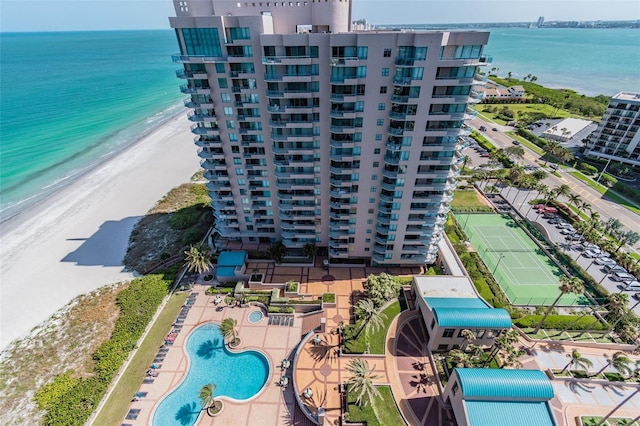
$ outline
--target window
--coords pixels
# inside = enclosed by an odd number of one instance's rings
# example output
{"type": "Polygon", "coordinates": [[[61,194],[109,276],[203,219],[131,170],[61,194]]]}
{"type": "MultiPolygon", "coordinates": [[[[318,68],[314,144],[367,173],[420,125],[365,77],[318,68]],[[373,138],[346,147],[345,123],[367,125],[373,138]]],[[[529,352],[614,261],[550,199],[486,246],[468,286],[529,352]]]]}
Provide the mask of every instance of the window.
{"type": "Polygon", "coordinates": [[[369,203],[375,203],[375,198],[369,198],[369,203]]]}
{"type": "Polygon", "coordinates": [[[452,387],[452,395],[456,395],[459,389],[459,386],[457,380],[452,387]]]}
{"type": "Polygon", "coordinates": [[[384,111],[386,106],[386,104],[384,103],[379,103],[378,106],[378,110],[384,111]]]}
{"type": "Polygon", "coordinates": [[[237,165],[241,165],[242,164],[242,160],[243,159],[239,158],[234,157],[233,159],[233,163],[237,165]]]}
{"type": "Polygon", "coordinates": [[[375,186],[371,186],[370,188],[370,192],[377,192],[377,187],[375,186]]]}
{"type": "Polygon", "coordinates": [[[445,328],[442,336],[444,338],[451,338],[454,336],[455,330],[456,329],[450,328],[445,328]]]}
{"type": "MultiPolygon", "coordinates": [[[[373,167],[379,167],[379,162],[373,162],[373,167]]],[[[376,180],[377,179],[377,175],[373,175],[372,178],[373,180],[373,176],[376,176],[376,180]]]]}
{"type": "Polygon", "coordinates": [[[225,68],[224,63],[216,63],[215,66],[216,72],[219,73],[224,74],[225,72],[225,68]]]}
{"type": "Polygon", "coordinates": [[[368,209],[368,214],[373,214],[374,213],[374,209],[368,209]]]}
{"type": "Polygon", "coordinates": [[[238,135],[234,133],[229,133],[229,141],[232,142],[237,142],[238,140],[238,135]]]}
{"type": "Polygon", "coordinates": [[[233,108],[231,107],[224,107],[224,115],[227,116],[233,116],[233,108]]]}
{"type": "Polygon", "coordinates": [[[221,89],[225,89],[228,88],[228,82],[226,78],[218,78],[218,82],[219,86],[221,89]]]}
{"type": "Polygon", "coordinates": [[[227,120],[226,123],[228,129],[235,129],[235,124],[234,120],[227,120]]]}
{"type": "Polygon", "coordinates": [[[222,102],[224,103],[228,103],[231,102],[231,95],[228,93],[221,93],[222,102]]]}
{"type": "Polygon", "coordinates": [[[374,150],[374,154],[380,154],[381,150],[380,148],[375,148],[374,150]]]}
{"type": "Polygon", "coordinates": [[[437,350],[440,351],[444,351],[448,350],[449,346],[450,345],[444,344],[440,344],[442,345],[439,345],[437,350]]]}
{"type": "Polygon", "coordinates": [[[381,72],[381,76],[389,76],[390,70],[389,68],[382,68],[381,72]]]}
{"type": "Polygon", "coordinates": [[[367,219],[367,224],[373,224],[373,219],[367,219]]]}
{"type": "Polygon", "coordinates": [[[390,48],[386,48],[385,47],[383,56],[386,57],[390,57],[391,55],[391,50],[390,48]]]}
{"type": "Polygon", "coordinates": [[[184,28],[176,31],[182,31],[182,33],[186,49],[186,52],[181,52],[184,54],[191,55],[222,56],[222,51],[220,45],[220,41],[217,28],[184,28]]]}
{"type": "Polygon", "coordinates": [[[381,141],[382,139],[382,134],[376,134],[375,136],[375,140],[377,141],[381,141]]]}
{"type": "Polygon", "coordinates": [[[366,234],[372,234],[372,230],[371,229],[367,229],[366,232],[366,234]]]}
{"type": "Polygon", "coordinates": [[[384,119],[377,119],[377,126],[383,126],[384,124],[384,119]]]}
{"type": "Polygon", "coordinates": [[[250,38],[250,28],[248,27],[237,27],[235,28],[230,28],[229,30],[231,41],[236,40],[249,40],[250,38]]]}
{"type": "MultiPolygon", "coordinates": [[[[244,174],[244,170],[241,168],[236,168],[235,171],[236,175],[242,175],[244,174]]],[[[244,200],[243,198],[243,202],[244,204],[244,200]]]]}
{"type": "Polygon", "coordinates": [[[387,86],[381,86],[380,89],[380,93],[382,94],[386,94],[387,92],[387,86]]]}

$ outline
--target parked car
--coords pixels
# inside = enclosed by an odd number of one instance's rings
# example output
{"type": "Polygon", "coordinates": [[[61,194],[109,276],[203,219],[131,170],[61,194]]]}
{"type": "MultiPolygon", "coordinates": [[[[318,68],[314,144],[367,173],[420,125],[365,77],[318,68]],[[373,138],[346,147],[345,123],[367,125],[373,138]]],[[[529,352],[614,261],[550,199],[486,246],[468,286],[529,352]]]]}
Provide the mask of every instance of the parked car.
{"type": "Polygon", "coordinates": [[[516,140],[512,140],[512,144],[516,145],[520,145],[520,142],[516,140]]]}
{"type": "Polygon", "coordinates": [[[585,249],[599,249],[601,248],[597,245],[586,241],[582,243],[582,244],[585,249]]]}
{"type": "MultiPolygon", "coordinates": [[[[631,291],[639,291],[640,289],[640,281],[634,279],[633,281],[625,281],[618,287],[624,290],[631,291]]],[[[635,295],[638,300],[640,293],[640,292],[639,292],[635,295]]]]}
{"type": "Polygon", "coordinates": [[[559,165],[555,163],[552,163],[549,165],[551,169],[556,170],[558,170],[559,166],[559,165]]]}
{"type": "Polygon", "coordinates": [[[597,257],[595,261],[596,264],[604,266],[605,265],[616,265],[616,262],[612,259],[608,257],[597,257]]]}
{"type": "Polygon", "coordinates": [[[581,255],[589,258],[595,258],[599,257],[598,255],[602,252],[598,249],[586,249],[581,255]]]}
{"type": "Polygon", "coordinates": [[[496,132],[499,130],[495,127],[491,129],[493,130],[492,131],[496,132]]]}
{"type": "Polygon", "coordinates": [[[490,157],[489,153],[482,153],[481,152],[480,157],[485,158],[486,158],[490,157]]]}
{"type": "Polygon", "coordinates": [[[585,250],[584,246],[578,242],[571,245],[571,249],[575,250],[576,251],[581,251],[585,250]]]}
{"type": "Polygon", "coordinates": [[[613,273],[617,272],[628,273],[626,269],[621,266],[617,265],[604,265],[602,269],[604,272],[609,273],[613,273]]]}
{"type": "Polygon", "coordinates": [[[609,277],[613,280],[618,282],[635,280],[634,279],[636,278],[634,276],[626,272],[615,272],[609,277]]]}
{"type": "Polygon", "coordinates": [[[481,131],[485,131],[487,130],[485,126],[480,126],[479,129],[481,131]]]}
{"type": "Polygon", "coordinates": [[[565,240],[569,241],[580,242],[584,240],[584,237],[578,234],[570,234],[572,235],[567,235],[565,238],[565,240]]]}
{"type": "Polygon", "coordinates": [[[573,228],[570,224],[565,221],[559,221],[555,226],[557,227],[555,228],[562,229],[573,228]]]}
{"type": "Polygon", "coordinates": [[[570,226],[562,229],[561,229],[560,233],[564,235],[576,234],[576,230],[572,227],[570,226]]]}

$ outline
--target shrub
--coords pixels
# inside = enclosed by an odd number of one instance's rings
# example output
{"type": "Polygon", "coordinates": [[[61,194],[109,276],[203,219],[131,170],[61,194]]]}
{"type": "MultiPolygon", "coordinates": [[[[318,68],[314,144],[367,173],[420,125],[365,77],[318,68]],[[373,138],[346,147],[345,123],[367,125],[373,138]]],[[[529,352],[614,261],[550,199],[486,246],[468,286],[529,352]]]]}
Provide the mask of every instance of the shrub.
{"type": "Polygon", "coordinates": [[[295,309],[292,307],[281,307],[269,306],[268,308],[268,312],[271,313],[294,313],[295,309]]]}
{"type": "Polygon", "coordinates": [[[321,299],[319,298],[317,299],[306,300],[298,299],[290,299],[286,302],[289,304],[304,304],[308,305],[313,304],[319,304],[321,303],[321,299]]]}
{"type": "Polygon", "coordinates": [[[334,293],[324,293],[322,296],[322,301],[325,303],[335,303],[336,301],[336,294],[334,293]]]}
{"type": "Polygon", "coordinates": [[[584,162],[578,162],[577,167],[576,165],[577,170],[578,170],[588,175],[592,175],[592,176],[598,173],[598,169],[596,167],[584,162]]]}
{"type": "Polygon", "coordinates": [[[296,292],[298,291],[299,283],[294,281],[288,281],[286,284],[286,291],[289,292],[296,292]]]}
{"type": "Polygon", "coordinates": [[[370,274],[364,284],[364,288],[366,296],[373,301],[376,307],[380,307],[386,302],[391,299],[397,297],[401,286],[392,276],[382,272],[380,275],[376,275],[370,274]]]}
{"type": "Polygon", "coordinates": [[[606,173],[604,173],[601,178],[600,181],[602,184],[610,188],[614,187],[618,182],[618,180],[612,176],[606,173]]]}
{"type": "MultiPolygon", "coordinates": [[[[574,315],[549,315],[546,319],[542,327],[546,329],[562,330],[571,324],[574,323],[568,330],[594,330],[601,331],[607,329],[607,325],[602,323],[592,316],[587,316],[580,318],[574,315]]],[[[513,321],[515,325],[521,328],[535,328],[543,317],[542,313],[537,315],[528,315],[513,321]]]]}
{"type": "Polygon", "coordinates": [[[171,214],[171,216],[169,219],[169,225],[173,228],[179,230],[183,230],[195,225],[199,220],[200,217],[205,210],[202,206],[197,205],[183,208],[171,214]]]}
{"type": "Polygon", "coordinates": [[[182,235],[181,239],[181,243],[186,246],[197,244],[203,236],[201,230],[200,230],[196,228],[191,228],[193,229],[189,229],[182,235]]]}

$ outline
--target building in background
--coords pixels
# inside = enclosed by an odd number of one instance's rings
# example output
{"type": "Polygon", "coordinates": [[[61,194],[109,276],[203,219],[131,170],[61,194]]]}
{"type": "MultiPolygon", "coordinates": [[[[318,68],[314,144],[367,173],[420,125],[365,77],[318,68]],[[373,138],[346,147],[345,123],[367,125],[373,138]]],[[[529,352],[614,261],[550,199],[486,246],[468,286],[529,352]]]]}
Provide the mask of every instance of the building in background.
{"type": "Polygon", "coordinates": [[[634,166],[640,166],[640,93],[620,92],[612,98],[596,131],[592,133],[585,154],[589,156],[615,161],[634,166]]]}
{"type": "Polygon", "coordinates": [[[181,53],[172,58],[183,66],[176,74],[185,81],[180,90],[189,96],[184,104],[193,110],[189,115],[216,217],[216,229],[221,237],[250,243],[282,241],[289,252],[301,251],[307,243],[327,248],[330,261],[346,263],[362,261],[380,265],[417,265],[434,262],[462,162],[466,136],[471,131],[463,122],[474,115],[468,104],[480,101],[474,85],[482,83],[477,68],[491,61],[483,53],[489,32],[407,31],[351,31],[351,3],[347,1],[240,2],[232,1],[174,1],[176,16],[169,19],[176,32],[181,53]]]}

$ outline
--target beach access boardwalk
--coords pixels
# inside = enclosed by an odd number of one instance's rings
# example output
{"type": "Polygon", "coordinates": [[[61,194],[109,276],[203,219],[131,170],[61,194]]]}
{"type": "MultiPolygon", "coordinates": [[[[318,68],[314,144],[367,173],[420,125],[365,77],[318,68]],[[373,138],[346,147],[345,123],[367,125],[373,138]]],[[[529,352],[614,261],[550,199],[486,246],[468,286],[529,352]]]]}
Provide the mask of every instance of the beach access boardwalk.
{"type": "MultiPolygon", "coordinates": [[[[305,318],[296,314],[293,326],[269,325],[268,316],[252,323],[248,317],[259,308],[221,307],[214,295],[205,295],[206,285],[195,285],[192,305],[183,320],[181,330],[166,351],[161,365],[152,381],[141,385],[140,394],[145,396],[133,400],[129,409],[130,418],[121,420],[123,425],[151,425],[154,411],[161,400],[181,383],[189,367],[184,346],[190,332],[202,324],[213,322],[219,323],[225,318],[235,318],[238,324],[238,336],[243,340],[238,350],[257,349],[267,356],[270,366],[267,382],[256,396],[245,402],[234,402],[221,398],[225,405],[219,416],[212,417],[194,410],[199,416],[187,424],[210,425],[292,425],[305,426],[315,424],[307,414],[316,415],[319,405],[325,408],[325,424],[338,424],[342,412],[339,389],[352,375],[345,369],[351,359],[364,358],[380,377],[374,383],[390,386],[399,409],[408,425],[451,426],[456,424],[452,411],[441,404],[440,389],[426,350],[426,333],[422,319],[417,310],[411,309],[401,312],[392,323],[388,331],[385,355],[338,355],[336,329],[341,321],[348,322],[352,313],[353,295],[361,292],[367,275],[385,272],[397,275],[412,275],[421,273],[417,268],[376,268],[364,267],[323,269],[321,259],[317,259],[315,267],[283,267],[268,263],[249,263],[248,267],[260,269],[274,283],[295,279],[300,281],[300,293],[318,296],[326,292],[336,292],[336,306],[325,308],[323,315],[326,321],[325,332],[302,333],[305,318]],[[293,361],[287,369],[280,368],[284,358],[293,361]],[[279,384],[281,376],[289,377],[286,388],[279,384]],[[311,398],[305,398],[304,391],[311,388],[311,398]]],[[[604,415],[639,388],[637,384],[557,377],[551,381],[556,395],[550,402],[557,424],[575,424],[577,415],[604,415]]],[[[593,361],[593,369],[600,368],[616,349],[612,347],[592,344],[566,345],[560,342],[533,341],[522,338],[519,344],[529,352],[521,359],[524,368],[559,370],[563,368],[574,348],[593,361]]],[[[640,409],[640,399],[631,401],[615,415],[632,418],[640,409]]]]}

